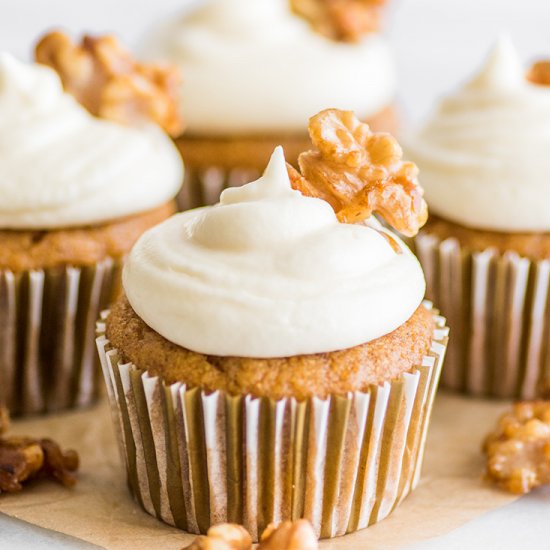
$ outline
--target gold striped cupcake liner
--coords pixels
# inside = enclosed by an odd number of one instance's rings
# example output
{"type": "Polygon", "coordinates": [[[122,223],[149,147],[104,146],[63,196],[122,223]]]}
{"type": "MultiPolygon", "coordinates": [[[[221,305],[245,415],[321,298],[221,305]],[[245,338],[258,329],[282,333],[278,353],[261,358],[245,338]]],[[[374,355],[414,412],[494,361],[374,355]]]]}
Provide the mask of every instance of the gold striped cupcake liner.
{"type": "Polygon", "coordinates": [[[520,399],[534,399],[550,390],[550,312],[549,308],[550,290],[550,260],[530,260],[512,251],[503,253],[491,248],[479,251],[471,251],[461,246],[458,240],[453,238],[442,240],[425,230],[415,238],[415,250],[424,270],[427,282],[427,297],[436,302],[447,318],[453,332],[441,384],[447,388],[473,395],[520,399]]]}
{"type": "Polygon", "coordinates": [[[93,266],[77,267],[65,267],[17,272],[0,269],[0,387],[0,403],[8,407],[12,415],[38,414],[91,405],[96,400],[102,386],[95,345],[95,326],[99,313],[108,306],[120,275],[120,264],[110,258],[93,266]]]}
{"type": "Polygon", "coordinates": [[[218,391],[210,393],[178,383],[167,385],[131,363],[125,363],[105,337],[106,312],[98,324],[98,348],[131,492],[144,509],[158,519],[192,533],[205,533],[209,526],[225,521],[243,524],[255,539],[269,523],[306,517],[320,536],[326,539],[364,528],[385,518],[417,484],[420,473],[429,418],[448,339],[446,321],[434,311],[436,327],[430,353],[417,368],[393,381],[370,387],[368,391],[305,400],[257,398],[251,395],[231,396],[218,391]]]}

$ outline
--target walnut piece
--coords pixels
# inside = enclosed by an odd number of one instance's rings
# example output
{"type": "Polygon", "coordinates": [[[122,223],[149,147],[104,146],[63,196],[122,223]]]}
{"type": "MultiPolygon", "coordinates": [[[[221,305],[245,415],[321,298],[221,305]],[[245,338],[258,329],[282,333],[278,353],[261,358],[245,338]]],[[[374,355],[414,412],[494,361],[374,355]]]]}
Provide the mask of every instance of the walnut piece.
{"type": "Polygon", "coordinates": [[[144,122],[155,122],[173,136],[181,135],[183,127],[177,99],[181,81],[179,73],[175,67],[167,65],[145,64],[136,62],[128,51],[121,46],[113,36],[92,37],[84,36],[80,44],[73,43],[70,37],[60,32],[52,32],[45,35],[36,46],[35,55],[37,62],[52,67],[59,75],[66,91],[72,94],[92,115],[126,124],[140,124],[144,122]]]}
{"type": "Polygon", "coordinates": [[[381,10],[387,0],[290,0],[291,7],[294,12],[308,21],[315,31],[331,39],[339,41],[357,42],[365,33],[379,31],[381,19],[381,10]]]}
{"type": "Polygon", "coordinates": [[[195,539],[192,544],[181,550],[252,550],[252,540],[249,534],[241,525],[225,523],[211,527],[207,532],[207,536],[200,536],[195,539]]]}
{"type": "Polygon", "coordinates": [[[534,63],[531,68],[528,72],[526,77],[530,82],[541,85],[550,85],[550,61],[545,60],[534,63]]]}
{"type": "MultiPolygon", "coordinates": [[[[262,534],[257,550],[318,550],[318,541],[311,525],[306,519],[296,521],[286,521],[277,526],[270,524],[262,534]]],[[[248,532],[241,525],[224,523],[214,526],[207,531],[207,535],[200,536],[182,550],[252,550],[252,540],[248,532]]]]}
{"type": "MultiPolygon", "coordinates": [[[[22,490],[22,483],[30,479],[43,477],[55,479],[65,486],[73,486],[76,482],[75,473],[79,465],[79,459],[77,453],[71,450],[63,452],[55,442],[49,439],[38,439],[16,436],[0,437],[0,493],[5,492],[12,493],[22,490]]],[[[9,424],[9,414],[5,408],[0,407],[0,435],[7,431],[9,424]]]]}
{"type": "Polygon", "coordinates": [[[488,436],[484,443],[484,449],[487,459],[487,476],[501,487],[513,493],[523,494],[541,485],[550,483],[550,401],[534,401],[514,403],[512,410],[506,413],[499,419],[495,431],[488,436]]]}
{"type": "Polygon", "coordinates": [[[379,214],[396,230],[407,236],[414,236],[427,219],[427,206],[423,198],[423,191],[418,182],[418,169],[413,163],[402,161],[402,149],[394,138],[386,133],[373,133],[367,124],[360,122],[351,111],[328,109],[310,118],[309,129],[310,136],[317,150],[302,153],[298,160],[301,173],[289,169],[289,177],[294,188],[306,195],[323,199],[331,204],[340,221],[347,223],[361,222],[375,213],[379,214]]]}
{"type": "Polygon", "coordinates": [[[319,550],[318,541],[311,525],[307,520],[302,519],[295,521],[286,521],[277,526],[270,524],[262,534],[258,550],[319,550]]]}

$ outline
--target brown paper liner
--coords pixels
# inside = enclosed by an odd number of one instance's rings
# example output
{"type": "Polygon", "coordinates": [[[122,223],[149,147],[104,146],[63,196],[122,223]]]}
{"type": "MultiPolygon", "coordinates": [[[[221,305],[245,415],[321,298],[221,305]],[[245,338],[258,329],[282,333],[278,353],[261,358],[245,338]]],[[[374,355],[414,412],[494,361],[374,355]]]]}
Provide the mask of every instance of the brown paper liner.
{"type": "Polygon", "coordinates": [[[386,517],[416,485],[419,478],[429,418],[447,343],[448,330],[443,319],[434,312],[437,327],[430,352],[421,365],[393,381],[372,387],[367,391],[299,401],[292,398],[276,400],[251,396],[230,396],[218,391],[209,393],[177,383],[170,385],[129,363],[123,363],[106,338],[104,321],[98,323],[98,347],[131,492],[147,512],[168,523],[192,533],[205,533],[210,525],[225,521],[243,524],[256,540],[268,523],[304,517],[310,520],[318,535],[326,539],[364,528],[386,517]]]}
{"type": "Polygon", "coordinates": [[[0,270],[0,402],[9,408],[11,415],[37,414],[90,405],[95,401],[101,388],[101,376],[96,355],[94,342],[96,317],[109,303],[119,277],[120,264],[110,258],[93,266],[77,267],[64,267],[41,270],[32,270],[15,273],[8,270],[0,270]]]}
{"type": "Polygon", "coordinates": [[[442,380],[442,386],[472,395],[522,399],[532,399],[548,391],[550,376],[550,348],[547,343],[550,336],[549,300],[550,296],[550,260],[530,260],[512,251],[500,254],[495,248],[472,252],[462,247],[456,238],[443,239],[423,231],[415,239],[415,250],[424,270],[427,282],[427,298],[435,301],[446,316],[453,332],[442,380]]]}

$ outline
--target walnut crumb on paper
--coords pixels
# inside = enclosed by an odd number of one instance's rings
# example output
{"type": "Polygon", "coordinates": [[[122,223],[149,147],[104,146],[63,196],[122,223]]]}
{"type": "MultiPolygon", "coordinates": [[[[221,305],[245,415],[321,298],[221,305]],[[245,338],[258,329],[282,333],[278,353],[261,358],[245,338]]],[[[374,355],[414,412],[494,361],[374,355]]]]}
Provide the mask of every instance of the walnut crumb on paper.
{"type": "Polygon", "coordinates": [[[535,401],[531,402],[519,402],[513,405],[512,410],[501,416],[494,431],[486,437],[483,448],[487,459],[487,474],[488,478],[504,489],[513,493],[522,494],[527,493],[538,486],[550,483],[550,401],[535,401]]]}

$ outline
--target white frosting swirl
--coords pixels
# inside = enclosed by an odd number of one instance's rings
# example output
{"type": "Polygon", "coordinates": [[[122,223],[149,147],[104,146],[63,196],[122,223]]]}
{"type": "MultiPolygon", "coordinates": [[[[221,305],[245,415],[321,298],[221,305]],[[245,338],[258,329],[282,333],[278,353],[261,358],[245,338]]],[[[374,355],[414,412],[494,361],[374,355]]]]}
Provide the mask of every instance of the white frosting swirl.
{"type": "Polygon", "coordinates": [[[160,128],[153,126],[133,128],[93,117],[68,94],[64,92],[58,76],[52,69],[36,64],[25,64],[5,53],[0,55],[0,228],[21,229],[39,229],[96,224],[157,207],[175,197],[182,182],[183,168],[177,150],[160,128]]]}
{"type": "Polygon", "coordinates": [[[329,204],[319,199],[305,197],[291,188],[282,151],[277,148],[262,178],[243,187],[224,191],[219,204],[178,214],[145,233],[133,248],[123,274],[124,288],[134,310],[149,326],[172,342],[197,352],[220,356],[279,357],[332,351],[352,347],[387,334],[408,320],[422,301],[425,288],[423,273],[415,257],[401,242],[402,252],[397,254],[381,232],[367,226],[340,224],[329,204]]]}
{"type": "Polygon", "coordinates": [[[507,232],[550,231],[550,202],[548,198],[550,185],[550,87],[531,84],[526,80],[525,71],[510,40],[503,37],[497,44],[479,75],[457,92],[443,101],[438,110],[424,128],[407,140],[405,148],[410,160],[418,164],[422,175],[422,182],[431,211],[465,226],[507,232]]]}
{"type": "Polygon", "coordinates": [[[302,18],[292,14],[288,3],[283,0],[211,0],[208,4],[197,9],[189,15],[160,27],[150,38],[145,49],[147,54],[173,61],[181,67],[184,81],[181,92],[182,102],[188,133],[215,135],[262,132],[303,132],[305,122],[312,114],[330,106],[352,110],[362,118],[370,117],[392,102],[395,89],[395,77],[391,53],[384,39],[372,33],[357,44],[342,43],[330,40],[314,32],[302,18]]]}

